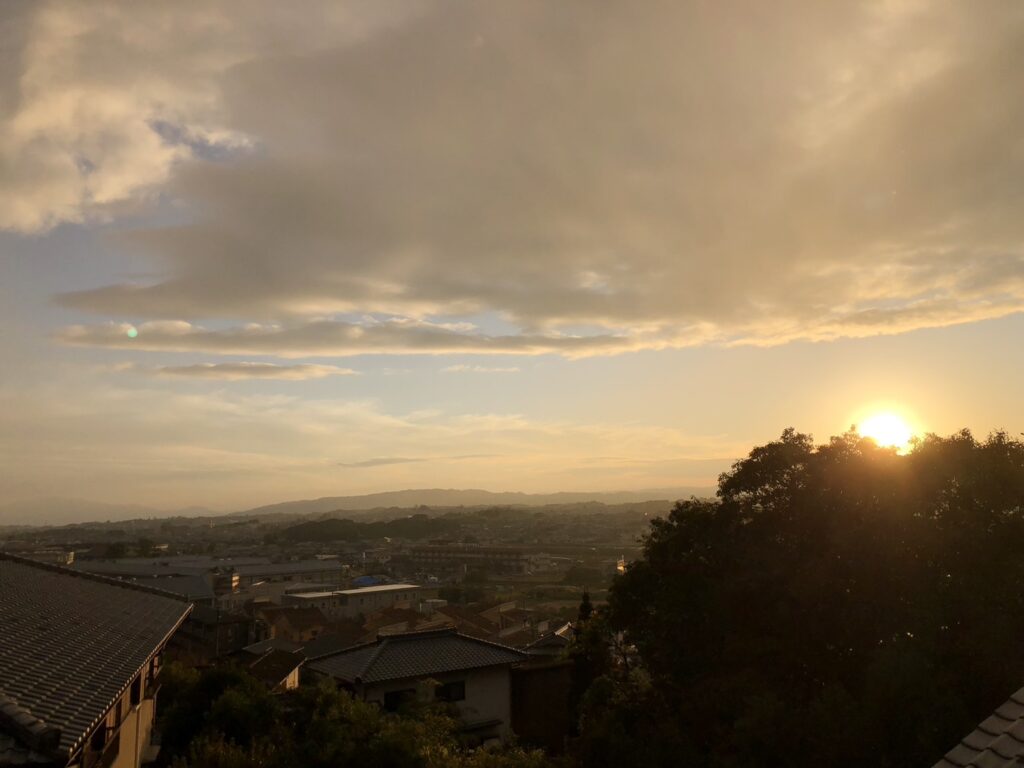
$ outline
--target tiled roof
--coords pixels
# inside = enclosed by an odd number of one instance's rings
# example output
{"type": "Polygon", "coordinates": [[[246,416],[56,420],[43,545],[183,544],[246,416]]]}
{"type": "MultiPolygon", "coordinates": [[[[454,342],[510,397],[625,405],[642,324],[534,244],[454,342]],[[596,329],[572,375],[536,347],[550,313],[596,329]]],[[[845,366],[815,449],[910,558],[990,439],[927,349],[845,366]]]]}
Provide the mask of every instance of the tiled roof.
{"type": "Polygon", "coordinates": [[[326,633],[320,635],[312,640],[302,647],[302,652],[309,658],[313,658],[330,655],[350,648],[358,643],[358,638],[355,643],[349,638],[331,633],[326,633]]]}
{"type": "Polygon", "coordinates": [[[305,656],[300,652],[291,652],[280,649],[271,649],[250,664],[249,669],[253,675],[271,687],[277,686],[303,663],[305,656]]]}
{"type": "Polygon", "coordinates": [[[549,647],[562,648],[568,646],[571,640],[572,634],[572,624],[567,622],[557,629],[546,633],[526,647],[530,649],[549,647]]]}
{"type": "Polygon", "coordinates": [[[358,622],[342,620],[332,623],[329,630],[305,644],[302,649],[307,658],[320,657],[353,647],[365,639],[367,634],[358,622]]]}
{"type": "Polygon", "coordinates": [[[933,768],[1009,768],[1024,764],[1024,687],[1015,693],[989,717],[938,762],[933,768]]]}
{"type": "Polygon", "coordinates": [[[301,650],[302,646],[283,638],[270,638],[245,646],[242,651],[254,657],[261,657],[269,651],[276,649],[292,652],[301,650]]]}
{"type": "Polygon", "coordinates": [[[479,637],[486,637],[494,634],[499,630],[498,625],[482,615],[464,607],[450,604],[439,608],[435,611],[451,619],[457,628],[464,633],[479,637]]]}
{"type": "Polygon", "coordinates": [[[0,730],[19,737],[34,735],[37,742],[60,754],[70,754],[88,734],[137,673],[188,614],[191,605],[177,596],[161,591],[0,553],[0,730]]]}
{"type": "Polygon", "coordinates": [[[373,642],[313,660],[307,665],[313,670],[347,682],[369,683],[403,679],[427,677],[434,674],[516,663],[528,658],[524,653],[508,647],[459,634],[451,628],[383,636],[373,642]]]}

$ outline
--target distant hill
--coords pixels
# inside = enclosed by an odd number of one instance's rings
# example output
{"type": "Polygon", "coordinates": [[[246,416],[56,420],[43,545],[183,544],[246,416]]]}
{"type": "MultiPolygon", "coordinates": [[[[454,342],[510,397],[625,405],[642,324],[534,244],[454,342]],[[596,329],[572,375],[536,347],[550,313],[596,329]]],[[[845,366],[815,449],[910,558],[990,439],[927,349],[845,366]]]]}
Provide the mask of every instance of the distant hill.
{"type": "Polygon", "coordinates": [[[192,517],[213,514],[209,509],[197,507],[172,511],[131,504],[111,504],[80,499],[52,497],[4,504],[0,505],[0,525],[15,526],[67,525],[85,522],[120,521],[136,519],[163,518],[178,516],[192,517]]]}
{"type": "Polygon", "coordinates": [[[565,492],[546,494],[532,494],[517,492],[493,492],[475,489],[421,489],[394,491],[363,495],[327,497],[290,501],[262,506],[231,514],[244,516],[274,514],[295,515],[316,515],[343,510],[349,511],[385,508],[414,508],[421,505],[430,507],[539,506],[588,502],[598,502],[611,505],[660,500],[674,500],[696,496],[713,496],[715,490],[710,487],[679,488],[616,492],[565,492]]]}

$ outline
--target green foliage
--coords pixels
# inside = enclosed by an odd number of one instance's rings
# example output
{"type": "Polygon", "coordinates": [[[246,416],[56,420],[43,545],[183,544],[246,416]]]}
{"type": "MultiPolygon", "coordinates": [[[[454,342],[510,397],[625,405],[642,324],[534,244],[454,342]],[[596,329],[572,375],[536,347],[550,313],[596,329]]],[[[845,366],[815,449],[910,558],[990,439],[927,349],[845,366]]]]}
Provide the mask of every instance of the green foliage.
{"type": "MultiPolygon", "coordinates": [[[[567,657],[573,664],[571,673],[570,706],[577,720],[580,716],[580,707],[585,695],[595,681],[611,671],[612,661],[609,646],[609,632],[604,614],[593,615],[591,611],[586,620],[578,620],[574,628],[574,637],[566,652],[567,657]]],[[[582,603],[580,613],[584,613],[582,603]]]]}
{"type": "Polygon", "coordinates": [[[788,429],[779,440],[757,448],[720,478],[718,501],[691,500],[678,503],[666,519],[654,520],[644,542],[644,556],[615,581],[609,595],[609,623],[635,645],[652,685],[609,692],[595,684],[585,707],[583,748],[590,764],[601,765],[601,755],[644,753],[646,765],[678,765],[683,754],[696,766],[788,765],[877,766],[930,765],[1024,681],[1024,659],[1018,651],[1024,625],[1024,444],[1000,432],[979,443],[966,431],[945,439],[929,435],[903,456],[850,432],[816,448],[809,437],[788,429]],[[650,713],[663,712],[656,735],[634,720],[637,695],[650,713]],[[651,740],[674,746],[675,760],[648,753],[651,740]],[[593,728],[622,734],[625,743],[612,749],[593,728]],[[594,703],[601,696],[608,711],[598,717],[594,703]]]}
{"type": "Polygon", "coordinates": [[[593,605],[591,601],[589,592],[584,590],[578,612],[577,620],[582,624],[586,623],[591,617],[593,613],[593,605]]]}
{"type": "Polygon", "coordinates": [[[164,731],[162,758],[176,768],[337,768],[350,765],[374,768],[549,768],[550,764],[542,753],[525,751],[512,746],[496,750],[467,750],[460,745],[457,722],[441,710],[426,706],[414,707],[403,716],[387,713],[374,705],[357,700],[326,682],[316,686],[305,686],[285,696],[274,696],[240,670],[222,667],[200,673],[170,665],[163,675],[168,708],[161,721],[164,731]]]}

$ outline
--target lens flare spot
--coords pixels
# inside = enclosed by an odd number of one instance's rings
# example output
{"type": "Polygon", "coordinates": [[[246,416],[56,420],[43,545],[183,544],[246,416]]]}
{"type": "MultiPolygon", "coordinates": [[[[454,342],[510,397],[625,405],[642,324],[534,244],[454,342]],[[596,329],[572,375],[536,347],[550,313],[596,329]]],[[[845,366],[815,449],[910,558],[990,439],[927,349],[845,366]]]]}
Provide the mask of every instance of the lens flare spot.
{"type": "Polygon", "coordinates": [[[132,339],[136,338],[138,335],[138,329],[134,326],[129,326],[126,332],[127,336],[132,339]]]}

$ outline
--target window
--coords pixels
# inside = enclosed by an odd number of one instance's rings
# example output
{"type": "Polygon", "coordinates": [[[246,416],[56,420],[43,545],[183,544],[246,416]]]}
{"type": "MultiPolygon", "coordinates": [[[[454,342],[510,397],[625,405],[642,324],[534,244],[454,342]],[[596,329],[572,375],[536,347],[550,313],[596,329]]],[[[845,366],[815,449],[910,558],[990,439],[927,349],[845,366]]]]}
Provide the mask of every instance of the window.
{"type": "Polygon", "coordinates": [[[406,704],[415,701],[416,697],[416,693],[415,689],[402,689],[404,690],[392,691],[384,694],[384,708],[388,711],[392,712],[396,711],[406,704]]]}
{"type": "Polygon", "coordinates": [[[90,749],[97,752],[101,752],[106,741],[107,731],[107,724],[104,722],[93,731],[90,738],[90,749]]]}
{"type": "Polygon", "coordinates": [[[465,700],[465,681],[453,681],[438,685],[435,689],[435,698],[440,701],[453,702],[465,700]]]}
{"type": "Polygon", "coordinates": [[[142,677],[140,673],[132,682],[130,690],[130,704],[133,706],[137,706],[141,701],[141,689],[142,677]]]}

